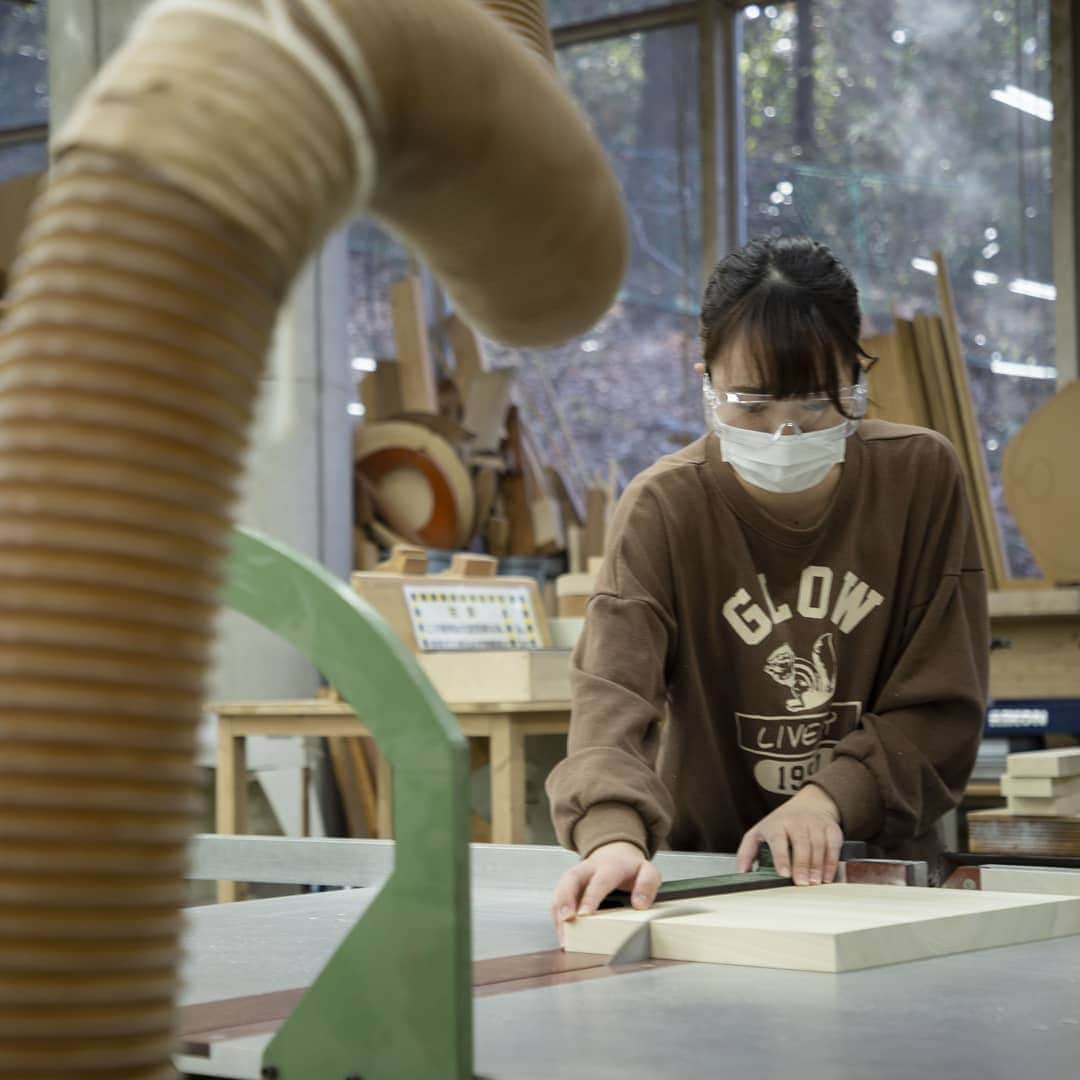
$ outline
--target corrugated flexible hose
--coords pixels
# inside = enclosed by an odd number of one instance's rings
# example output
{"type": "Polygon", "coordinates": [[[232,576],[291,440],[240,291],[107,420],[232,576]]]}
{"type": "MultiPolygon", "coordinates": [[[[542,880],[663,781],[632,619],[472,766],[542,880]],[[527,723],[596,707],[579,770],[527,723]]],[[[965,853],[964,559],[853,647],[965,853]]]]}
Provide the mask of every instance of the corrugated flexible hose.
{"type": "Polygon", "coordinates": [[[152,1078],[170,1075],[186,843],[201,807],[193,760],[217,589],[258,379],[278,309],[296,273],[332,225],[356,208],[375,214],[426,259],[475,326],[518,346],[558,341],[585,329],[608,305],[625,266],[625,231],[618,189],[589,129],[552,76],[541,0],[488,4],[524,41],[470,0],[162,0],[93,84],[54,145],[55,166],[33,212],[13,274],[11,311],[0,333],[0,1076],[152,1078]]]}

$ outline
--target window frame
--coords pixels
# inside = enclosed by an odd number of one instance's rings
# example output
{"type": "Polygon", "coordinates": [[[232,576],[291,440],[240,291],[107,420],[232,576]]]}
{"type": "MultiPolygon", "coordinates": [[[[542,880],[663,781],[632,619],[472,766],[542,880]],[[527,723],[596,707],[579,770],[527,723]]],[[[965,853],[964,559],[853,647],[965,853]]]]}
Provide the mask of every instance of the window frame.
{"type": "MultiPolygon", "coordinates": [[[[698,24],[701,165],[702,285],[716,262],[718,254],[745,242],[747,227],[743,198],[745,175],[741,86],[738,77],[738,56],[741,46],[738,14],[752,0],[684,0],[663,6],[559,26],[551,31],[556,48],[693,22],[698,24]]],[[[1054,106],[1051,136],[1053,188],[1053,275],[1056,288],[1054,358],[1058,388],[1080,376],[1080,170],[1076,161],[1080,139],[1080,108],[1072,96],[1080,59],[1080,16],[1071,0],[1051,0],[1051,88],[1054,106]]]]}

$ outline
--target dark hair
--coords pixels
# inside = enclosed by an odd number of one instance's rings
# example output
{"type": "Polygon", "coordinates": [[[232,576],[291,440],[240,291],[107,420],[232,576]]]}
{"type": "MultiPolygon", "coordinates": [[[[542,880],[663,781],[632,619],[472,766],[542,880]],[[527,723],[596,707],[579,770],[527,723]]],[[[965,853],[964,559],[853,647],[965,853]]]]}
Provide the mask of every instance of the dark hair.
{"type": "Polygon", "coordinates": [[[701,335],[705,365],[711,376],[714,363],[728,350],[741,346],[763,392],[785,397],[824,391],[837,400],[841,377],[837,368],[849,372],[853,384],[860,373],[860,357],[873,360],[859,345],[861,318],[857,288],[850,274],[826,246],[805,237],[757,237],[719,261],[706,286],[701,315],[701,335]]]}

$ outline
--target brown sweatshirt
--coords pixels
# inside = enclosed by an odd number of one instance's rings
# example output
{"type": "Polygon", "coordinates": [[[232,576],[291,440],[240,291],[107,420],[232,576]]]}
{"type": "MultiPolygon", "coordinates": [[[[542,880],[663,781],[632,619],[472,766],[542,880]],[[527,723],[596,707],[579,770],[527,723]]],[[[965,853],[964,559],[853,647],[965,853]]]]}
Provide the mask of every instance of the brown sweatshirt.
{"type": "Polygon", "coordinates": [[[735,851],[744,832],[809,781],[821,786],[838,804],[845,838],[866,840],[886,855],[932,859],[941,847],[936,823],[961,797],[981,737],[987,693],[989,637],[985,584],[956,453],[945,439],[928,430],[866,420],[849,440],[835,498],[824,519],[811,528],[791,528],[768,515],[740,484],[713,434],[662,460],[632,481],[616,508],[605,559],[572,662],[573,707],[567,758],[551,773],[547,786],[559,840],[584,856],[604,843],[626,839],[651,854],[662,845],[678,850],[735,851]]]}

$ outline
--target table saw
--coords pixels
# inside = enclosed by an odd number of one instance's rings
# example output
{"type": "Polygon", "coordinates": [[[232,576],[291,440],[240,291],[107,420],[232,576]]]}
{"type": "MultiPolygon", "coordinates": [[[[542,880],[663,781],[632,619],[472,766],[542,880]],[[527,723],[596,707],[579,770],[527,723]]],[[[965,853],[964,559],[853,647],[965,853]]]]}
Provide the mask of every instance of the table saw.
{"type": "MultiPolygon", "coordinates": [[[[576,857],[552,847],[474,845],[471,860],[474,1050],[475,1074],[501,1080],[690,1077],[730,1073],[744,1078],[781,1076],[899,1080],[921,1075],[960,1078],[1066,1077],[1073,1074],[1080,1042],[1080,936],[956,955],[838,975],[695,963],[646,962],[617,968],[568,966],[561,974],[536,974],[551,969],[556,943],[549,913],[552,884],[576,857]]],[[[393,844],[379,841],[320,841],[206,837],[196,844],[194,860],[198,877],[213,877],[227,869],[238,876],[361,883],[361,887],[190,910],[180,1067],[191,1076],[262,1077],[264,1054],[281,1017],[293,1011],[298,989],[307,986],[373,899],[393,862],[393,844]]],[[[659,853],[657,863],[668,880],[734,872],[734,857],[659,853]]],[[[357,967],[356,981],[375,977],[357,967]]],[[[386,995],[401,989],[387,980],[386,995]]]]}
{"type": "MultiPolygon", "coordinates": [[[[733,1070],[737,1075],[849,1077],[1072,1075],[1080,1042],[1080,934],[1037,942],[834,974],[645,959],[613,965],[604,954],[573,960],[558,951],[548,909],[553,884],[577,856],[555,849],[467,844],[467,750],[448,709],[380,620],[320,567],[264,538],[237,532],[225,591],[232,606],[290,641],[318,666],[369,725],[394,769],[395,841],[278,841],[248,837],[204,837],[192,850],[195,876],[213,879],[277,881],[337,887],[334,891],[191,910],[179,1066],[191,1075],[296,1080],[464,1080],[468,1077],[687,1077],[733,1070]]],[[[734,857],[659,853],[656,864],[667,881],[733,875],[734,857]]],[[[905,880],[885,888],[929,894],[912,866],[886,866],[905,880]]],[[[970,887],[989,887],[981,873],[968,875],[970,887]]],[[[865,882],[883,870],[864,862],[865,882]]],[[[847,882],[860,860],[843,862],[847,882]]]]}

